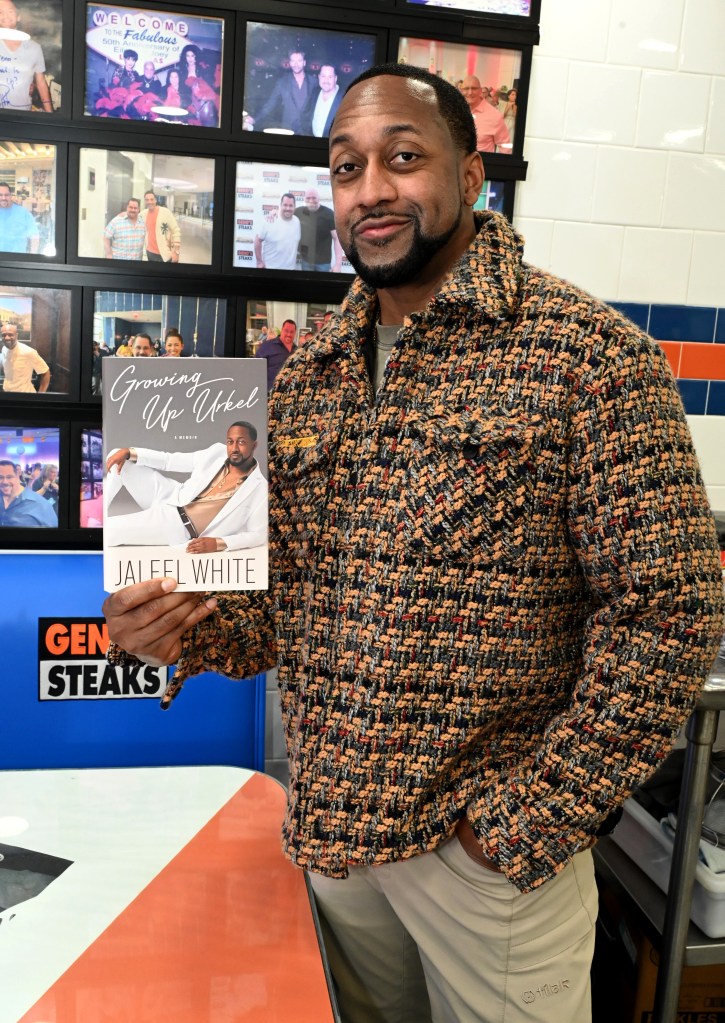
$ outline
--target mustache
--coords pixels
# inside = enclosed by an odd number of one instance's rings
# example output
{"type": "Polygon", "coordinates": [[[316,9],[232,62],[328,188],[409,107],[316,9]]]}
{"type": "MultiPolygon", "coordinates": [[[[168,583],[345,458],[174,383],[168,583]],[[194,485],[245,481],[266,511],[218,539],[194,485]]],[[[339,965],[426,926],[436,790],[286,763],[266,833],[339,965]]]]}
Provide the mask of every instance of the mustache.
{"type": "Polygon", "coordinates": [[[361,226],[371,221],[383,219],[391,217],[396,218],[403,218],[412,221],[417,221],[416,214],[399,212],[392,210],[374,210],[367,213],[353,224],[351,230],[354,233],[361,226]]]}

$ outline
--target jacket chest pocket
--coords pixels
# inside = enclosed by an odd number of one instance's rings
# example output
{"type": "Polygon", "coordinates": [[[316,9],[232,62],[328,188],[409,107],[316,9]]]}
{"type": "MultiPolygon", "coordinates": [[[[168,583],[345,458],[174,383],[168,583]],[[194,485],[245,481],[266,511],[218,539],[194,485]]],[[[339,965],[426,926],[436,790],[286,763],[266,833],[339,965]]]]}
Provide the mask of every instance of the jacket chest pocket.
{"type": "Polygon", "coordinates": [[[410,430],[409,456],[398,524],[399,537],[415,551],[437,557],[488,561],[504,557],[511,561],[525,554],[534,528],[537,453],[540,448],[541,427],[505,417],[479,420],[464,414],[459,416],[435,417],[417,421],[410,430]]]}
{"type": "Polygon", "coordinates": [[[332,438],[310,433],[310,436],[299,436],[292,439],[282,438],[270,444],[270,474],[274,484],[270,504],[270,526],[277,536],[281,551],[291,556],[303,566],[307,565],[310,553],[316,544],[332,511],[330,486],[336,448],[332,438]]]}

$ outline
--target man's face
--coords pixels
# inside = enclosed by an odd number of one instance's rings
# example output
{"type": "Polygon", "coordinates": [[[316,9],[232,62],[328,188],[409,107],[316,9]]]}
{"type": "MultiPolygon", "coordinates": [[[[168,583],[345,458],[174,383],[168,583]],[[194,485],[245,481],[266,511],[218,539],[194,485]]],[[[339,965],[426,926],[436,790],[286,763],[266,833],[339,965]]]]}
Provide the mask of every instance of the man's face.
{"type": "Polygon", "coordinates": [[[17,10],[12,0],[0,0],[0,27],[14,29],[16,28],[18,21],[18,15],[17,10]]]}
{"type": "Polygon", "coordinates": [[[482,183],[480,158],[475,154],[463,155],[454,145],[448,126],[440,113],[434,90],[425,84],[392,76],[380,76],[361,83],[346,94],[336,118],[330,144],[330,160],[336,228],[343,249],[360,276],[374,288],[387,288],[425,280],[448,268],[467,246],[472,223],[469,215],[464,218],[463,209],[474,204],[482,183]]]}
{"type": "Polygon", "coordinates": [[[469,106],[473,110],[479,105],[483,97],[483,91],[478,78],[474,76],[469,76],[464,79],[460,90],[469,106]]]}
{"type": "Polygon", "coordinates": [[[150,211],[154,209],[157,204],[157,200],[155,194],[151,192],[147,192],[144,196],[144,200],[146,209],[150,211]]]}
{"type": "Polygon", "coordinates": [[[288,197],[286,197],[281,200],[280,207],[280,214],[282,219],[289,220],[293,217],[296,204],[294,200],[288,197]]]}
{"type": "Polygon", "coordinates": [[[134,222],[137,220],[140,211],[140,207],[137,201],[133,200],[128,202],[127,207],[127,215],[129,219],[134,222]]]}
{"type": "Polygon", "coordinates": [[[154,78],[155,72],[155,65],[151,62],[146,62],[144,65],[144,77],[150,80],[154,78]]]}
{"type": "Polygon", "coordinates": [[[301,53],[291,53],[289,56],[289,65],[291,70],[294,74],[298,74],[302,72],[306,65],[306,61],[304,57],[301,53]]]}
{"type": "Polygon", "coordinates": [[[183,342],[179,336],[171,335],[165,341],[165,351],[168,356],[181,356],[183,348],[183,342]]]}
{"type": "Polygon", "coordinates": [[[140,336],[136,336],[132,345],[133,357],[151,357],[156,355],[155,351],[148,338],[140,336]]]}
{"type": "Polygon", "coordinates": [[[10,349],[14,348],[17,343],[17,327],[13,324],[3,324],[0,330],[0,338],[5,346],[10,349]]]}
{"type": "Polygon", "coordinates": [[[305,194],[305,206],[311,211],[316,211],[320,205],[319,193],[314,189],[308,189],[305,194]]]}
{"type": "Polygon", "coordinates": [[[326,93],[333,91],[337,83],[337,78],[333,67],[324,65],[320,69],[318,77],[319,84],[321,91],[326,93]]]}
{"type": "Polygon", "coordinates": [[[15,496],[23,489],[14,467],[10,465],[0,465],[0,494],[4,498],[10,498],[15,496]]]}
{"type": "Polygon", "coordinates": [[[228,431],[226,440],[227,458],[232,466],[239,466],[252,457],[258,443],[252,440],[247,427],[232,426],[228,431]]]}
{"type": "Polygon", "coordinates": [[[11,205],[12,201],[12,195],[10,189],[6,186],[2,186],[0,189],[0,208],[7,208],[11,205]]]}
{"type": "Polygon", "coordinates": [[[280,331],[280,338],[285,345],[290,346],[294,343],[296,332],[296,327],[294,323],[290,322],[285,322],[280,331]]]}

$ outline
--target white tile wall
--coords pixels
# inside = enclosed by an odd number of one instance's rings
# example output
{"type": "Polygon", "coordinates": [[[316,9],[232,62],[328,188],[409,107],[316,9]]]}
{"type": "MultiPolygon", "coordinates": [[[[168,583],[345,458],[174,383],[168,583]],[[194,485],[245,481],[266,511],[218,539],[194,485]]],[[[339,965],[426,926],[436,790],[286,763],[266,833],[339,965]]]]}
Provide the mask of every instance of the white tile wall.
{"type": "Polygon", "coordinates": [[[690,303],[725,307],[725,278],[716,272],[710,253],[721,259],[725,240],[725,0],[542,0],[540,46],[535,48],[525,147],[529,167],[527,181],[517,185],[515,223],[527,239],[527,257],[608,300],[690,303]],[[595,274],[596,258],[582,253],[583,239],[614,238],[616,233],[576,229],[575,225],[621,227],[621,243],[600,253],[601,271],[595,274]],[[613,259],[620,260],[617,274],[613,272],[613,259]]]}

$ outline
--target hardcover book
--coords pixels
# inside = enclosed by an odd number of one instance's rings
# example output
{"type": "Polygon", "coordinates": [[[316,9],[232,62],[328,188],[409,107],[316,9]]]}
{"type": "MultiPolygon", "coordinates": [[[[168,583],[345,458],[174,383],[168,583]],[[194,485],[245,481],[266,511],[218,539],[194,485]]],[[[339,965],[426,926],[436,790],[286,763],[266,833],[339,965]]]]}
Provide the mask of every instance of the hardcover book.
{"type": "Polygon", "coordinates": [[[169,576],[177,579],[179,589],[188,591],[265,589],[268,577],[268,515],[266,360],[259,359],[114,357],[103,359],[102,374],[104,505],[104,586],[109,593],[140,581],[169,576]]]}

